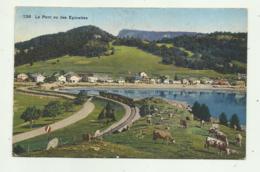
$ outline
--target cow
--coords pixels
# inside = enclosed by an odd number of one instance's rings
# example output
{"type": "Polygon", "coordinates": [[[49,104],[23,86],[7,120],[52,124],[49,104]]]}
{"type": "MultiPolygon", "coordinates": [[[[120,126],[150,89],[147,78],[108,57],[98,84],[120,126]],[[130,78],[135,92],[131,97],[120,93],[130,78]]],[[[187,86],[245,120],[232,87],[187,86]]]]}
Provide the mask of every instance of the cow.
{"type": "Polygon", "coordinates": [[[237,125],[233,125],[233,129],[236,130],[237,130],[237,125]]]}
{"type": "Polygon", "coordinates": [[[147,123],[151,125],[152,123],[152,118],[150,117],[148,118],[147,119],[147,123]]]}
{"type": "Polygon", "coordinates": [[[229,149],[227,144],[224,142],[215,138],[209,137],[207,137],[204,144],[204,148],[207,148],[209,151],[209,147],[213,147],[218,149],[220,154],[222,151],[226,152],[227,155],[231,154],[230,153],[230,149],[229,149]]]}
{"type": "Polygon", "coordinates": [[[239,133],[237,134],[235,140],[236,138],[236,142],[241,148],[242,144],[242,135],[239,133]]]}
{"type": "Polygon", "coordinates": [[[100,130],[96,130],[96,131],[93,137],[95,138],[100,136],[101,133],[100,130]]]}
{"type": "Polygon", "coordinates": [[[168,114],[169,118],[173,118],[173,113],[169,113],[171,114],[168,114]]]}
{"type": "Polygon", "coordinates": [[[206,121],[202,120],[200,122],[200,127],[202,128],[204,126],[205,122],[206,121]]]}
{"type": "Polygon", "coordinates": [[[83,140],[86,141],[90,142],[93,138],[93,136],[91,134],[87,133],[85,134],[83,134],[82,137],[83,140]]]}
{"type": "Polygon", "coordinates": [[[228,147],[229,143],[227,137],[224,133],[218,130],[216,130],[215,134],[216,138],[226,143],[228,147]]]}
{"type": "Polygon", "coordinates": [[[182,120],[181,118],[180,122],[180,126],[183,128],[187,128],[188,124],[187,126],[187,121],[186,120],[182,120]]]}
{"type": "Polygon", "coordinates": [[[213,123],[211,128],[213,128],[217,130],[219,129],[219,124],[213,123]]]}
{"type": "Polygon", "coordinates": [[[175,143],[175,138],[174,140],[170,132],[168,131],[161,130],[155,129],[153,132],[153,139],[155,142],[158,138],[159,139],[165,140],[168,145],[169,140],[171,143],[175,143]]]}

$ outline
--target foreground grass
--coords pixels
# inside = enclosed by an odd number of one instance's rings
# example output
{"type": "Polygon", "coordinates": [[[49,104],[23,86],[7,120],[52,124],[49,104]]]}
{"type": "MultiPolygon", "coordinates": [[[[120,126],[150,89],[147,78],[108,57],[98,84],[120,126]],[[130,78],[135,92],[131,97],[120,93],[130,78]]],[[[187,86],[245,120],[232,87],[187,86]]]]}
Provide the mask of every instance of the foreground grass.
{"type": "Polygon", "coordinates": [[[27,107],[31,106],[35,106],[40,109],[43,109],[45,105],[46,105],[51,101],[58,101],[63,102],[68,100],[61,98],[50,97],[37,95],[28,94],[15,91],[14,94],[14,106],[13,127],[13,134],[16,134],[32,130],[33,129],[41,127],[63,119],[71,115],[76,111],[80,109],[81,106],[77,105],[74,106],[71,112],[66,112],[58,116],[53,120],[53,118],[49,117],[42,117],[37,120],[35,120],[33,124],[33,128],[30,128],[29,124],[28,122],[24,122],[20,117],[27,107]]]}
{"type": "Polygon", "coordinates": [[[166,65],[161,63],[161,58],[133,47],[121,46],[115,46],[115,55],[97,57],[89,58],[81,56],[67,56],[59,57],[55,59],[44,61],[36,62],[31,66],[27,64],[16,67],[16,73],[27,72],[38,72],[50,74],[54,72],[62,70],[67,71],[81,72],[100,73],[105,73],[110,75],[114,77],[123,76],[140,72],[141,71],[147,72],[151,76],[168,75],[173,78],[177,73],[180,76],[190,76],[199,77],[206,76],[214,78],[217,77],[231,77],[234,75],[224,75],[216,72],[212,70],[192,70],[187,68],[177,67],[173,65],[166,65]]]}
{"type": "Polygon", "coordinates": [[[243,143],[241,148],[235,144],[235,135],[239,132],[224,126],[220,125],[220,130],[227,134],[230,144],[230,148],[238,151],[240,153],[227,156],[225,153],[219,154],[217,149],[211,148],[208,150],[204,149],[204,142],[206,137],[209,136],[208,130],[212,125],[207,123],[204,127],[200,128],[200,122],[195,120],[193,121],[188,121],[188,128],[186,129],[179,127],[179,120],[191,115],[187,111],[172,106],[165,102],[156,100],[157,101],[152,102],[159,110],[164,118],[164,122],[160,122],[160,117],[155,114],[152,125],[147,124],[146,117],[143,117],[134,123],[130,130],[120,133],[105,136],[102,141],[83,142],[73,145],[62,146],[56,149],[48,151],[39,151],[31,152],[24,156],[57,157],[105,157],[114,158],[118,156],[121,158],[165,158],[188,159],[243,159],[245,156],[245,132],[240,132],[243,136],[243,143]],[[170,131],[176,141],[176,144],[167,144],[163,140],[152,141],[152,135],[154,129],[160,129],[165,130],[166,126],[170,127],[170,131]],[[174,118],[169,118],[167,114],[169,112],[175,113],[174,118]]]}
{"type": "MultiPolygon", "coordinates": [[[[49,139],[56,137],[58,137],[61,145],[71,144],[75,144],[81,142],[82,140],[82,134],[89,133],[93,134],[96,130],[100,129],[101,130],[106,128],[112,124],[114,122],[110,122],[105,124],[101,123],[97,120],[98,116],[104,107],[107,103],[107,101],[105,100],[95,98],[91,101],[95,104],[95,108],[93,112],[86,118],[72,125],[56,131],[51,133],[48,135],[44,135],[33,138],[16,144],[17,146],[17,144],[21,145],[24,149],[32,151],[39,150],[44,150],[46,147],[49,139]]],[[[115,109],[116,115],[115,113],[116,120],[118,120],[122,118],[125,112],[123,107],[122,106],[115,103],[111,103],[111,104],[115,109]]]]}

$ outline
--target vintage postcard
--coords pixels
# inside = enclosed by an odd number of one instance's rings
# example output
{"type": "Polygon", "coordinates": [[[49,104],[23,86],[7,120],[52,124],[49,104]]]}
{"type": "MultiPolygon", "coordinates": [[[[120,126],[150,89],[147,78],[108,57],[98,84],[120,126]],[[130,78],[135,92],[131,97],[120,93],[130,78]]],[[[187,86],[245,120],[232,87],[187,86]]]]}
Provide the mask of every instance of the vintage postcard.
{"type": "Polygon", "coordinates": [[[108,8],[37,7],[19,7],[15,8],[14,79],[13,132],[12,144],[14,157],[56,157],[79,158],[130,158],[153,159],[246,159],[246,140],[247,132],[246,128],[247,48],[247,9],[243,8],[108,8]]]}

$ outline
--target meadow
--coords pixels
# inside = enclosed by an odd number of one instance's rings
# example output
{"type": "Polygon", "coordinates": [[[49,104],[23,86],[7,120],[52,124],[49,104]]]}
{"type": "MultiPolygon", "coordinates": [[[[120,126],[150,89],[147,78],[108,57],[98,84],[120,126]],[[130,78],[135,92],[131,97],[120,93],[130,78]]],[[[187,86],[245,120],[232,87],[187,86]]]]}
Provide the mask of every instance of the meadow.
{"type": "MultiPolygon", "coordinates": [[[[154,105],[161,111],[166,113],[161,113],[161,116],[165,119],[160,123],[160,116],[155,114],[152,118],[152,125],[147,123],[147,118],[143,117],[134,123],[128,131],[105,136],[102,141],[98,140],[87,142],[79,142],[73,145],[65,145],[49,151],[36,151],[25,154],[24,156],[43,157],[45,156],[50,157],[88,157],[95,158],[99,157],[114,158],[118,157],[123,158],[143,158],[188,159],[241,159],[245,158],[245,141],[246,139],[245,132],[236,131],[226,126],[220,125],[220,130],[227,134],[230,144],[229,148],[237,151],[237,154],[226,155],[224,152],[220,153],[216,148],[211,148],[208,150],[204,148],[204,143],[207,136],[210,136],[208,130],[211,126],[210,122],[201,127],[199,121],[195,120],[188,121],[188,128],[181,128],[179,124],[180,119],[184,119],[190,115],[188,111],[174,107],[166,102],[157,100],[149,103],[154,105]],[[152,134],[155,129],[159,129],[166,130],[165,127],[169,127],[169,130],[176,142],[175,144],[166,142],[162,140],[153,141],[152,134]],[[235,144],[235,137],[237,133],[241,133],[243,137],[242,148],[235,144]],[[175,115],[172,118],[168,117],[167,112],[174,112],[175,115]]],[[[64,129],[62,134],[67,133],[71,135],[77,135],[77,131],[70,127],[64,129]]],[[[32,145],[37,140],[34,139],[20,144],[24,146],[28,144],[32,145]]],[[[37,139],[38,144],[44,140],[37,139]]],[[[86,125],[82,130],[86,131],[87,127],[86,125]]],[[[78,124],[77,126],[83,126],[78,124]]]]}
{"type": "Polygon", "coordinates": [[[220,77],[229,78],[235,76],[231,74],[222,74],[218,73],[213,70],[194,70],[186,68],[181,67],[177,67],[173,65],[166,65],[161,63],[161,58],[159,57],[143,51],[134,47],[122,46],[114,46],[116,52],[112,55],[89,58],[81,56],[68,56],[68,55],[45,61],[35,62],[32,66],[28,64],[23,65],[16,67],[16,73],[28,72],[33,73],[39,72],[47,74],[51,74],[55,72],[63,70],[66,72],[70,71],[82,73],[103,73],[110,75],[115,78],[122,76],[131,75],[143,71],[147,73],[151,76],[170,75],[172,78],[176,75],[188,77],[190,76],[195,77],[209,77],[213,78],[220,77]]]}
{"type": "MultiPolygon", "coordinates": [[[[97,98],[93,98],[92,102],[95,106],[95,107],[94,111],[89,114],[88,117],[72,125],[59,130],[53,132],[48,135],[44,135],[40,136],[15,144],[14,146],[19,144],[20,145],[25,149],[27,150],[29,146],[30,151],[40,150],[44,150],[46,147],[49,139],[56,137],[59,138],[60,142],[61,145],[65,145],[70,144],[68,145],[73,145],[82,141],[82,134],[84,134],[89,133],[94,134],[97,129],[102,130],[110,126],[115,121],[111,121],[107,123],[100,122],[98,119],[98,115],[100,114],[102,110],[108,102],[109,101],[97,98]]],[[[124,108],[120,105],[112,102],[110,102],[112,106],[115,110],[115,114],[116,120],[117,121],[122,118],[125,112],[124,108]]]]}
{"type": "Polygon", "coordinates": [[[51,97],[43,96],[28,94],[16,91],[14,93],[14,103],[13,108],[14,106],[13,126],[13,134],[16,134],[32,130],[33,129],[41,127],[63,119],[71,115],[76,111],[80,109],[82,107],[79,105],[74,105],[72,110],[70,111],[72,112],[66,112],[62,114],[57,116],[54,120],[50,117],[41,117],[33,122],[33,126],[31,129],[28,122],[25,122],[20,118],[22,113],[26,110],[26,108],[30,106],[34,106],[37,108],[42,110],[46,104],[47,105],[50,101],[58,101],[62,102],[69,101],[62,98],[51,97]]]}

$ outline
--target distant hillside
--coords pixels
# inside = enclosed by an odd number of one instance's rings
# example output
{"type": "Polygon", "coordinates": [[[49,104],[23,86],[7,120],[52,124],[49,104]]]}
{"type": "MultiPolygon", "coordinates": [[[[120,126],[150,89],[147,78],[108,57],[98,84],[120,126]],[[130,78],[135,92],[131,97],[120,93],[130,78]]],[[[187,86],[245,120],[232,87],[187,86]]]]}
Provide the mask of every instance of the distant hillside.
{"type": "Polygon", "coordinates": [[[77,55],[86,56],[90,57],[103,55],[105,52],[109,50],[109,42],[115,37],[110,34],[104,31],[97,27],[89,25],[90,26],[84,26],[72,29],[66,32],[59,32],[59,33],[40,36],[24,42],[20,42],[15,44],[15,66],[28,63],[31,63],[42,60],[46,60],[54,58],[58,56],[69,55],[77,55]]]}
{"type": "Polygon", "coordinates": [[[119,32],[118,37],[123,38],[128,38],[126,37],[133,38],[138,38],[143,40],[147,40],[151,41],[158,40],[165,38],[173,38],[184,35],[195,35],[198,33],[194,32],[164,32],[148,31],[134,30],[124,29],[119,32]]]}

